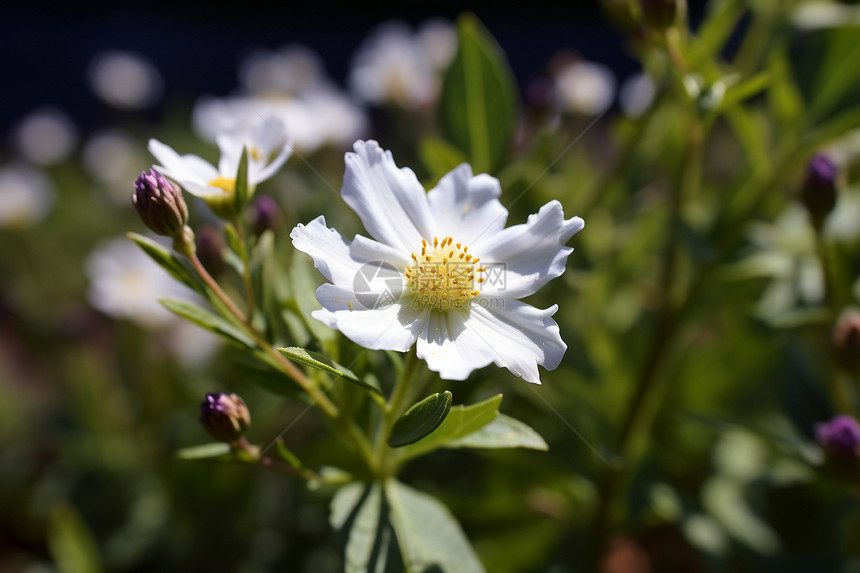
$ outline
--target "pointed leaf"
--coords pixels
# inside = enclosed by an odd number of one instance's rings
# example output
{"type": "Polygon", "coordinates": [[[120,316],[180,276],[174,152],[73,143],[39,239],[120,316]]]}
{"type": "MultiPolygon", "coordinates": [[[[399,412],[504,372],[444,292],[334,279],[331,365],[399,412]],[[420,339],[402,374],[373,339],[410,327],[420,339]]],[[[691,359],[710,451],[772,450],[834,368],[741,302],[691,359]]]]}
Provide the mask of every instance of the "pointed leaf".
{"type": "Polygon", "coordinates": [[[495,171],[502,163],[507,154],[517,121],[518,105],[515,80],[502,51],[474,15],[464,14],[457,21],[459,47],[457,55],[445,76],[439,106],[441,125],[445,137],[468,157],[476,173],[495,171]]]}
{"type": "Polygon", "coordinates": [[[400,418],[394,424],[388,443],[390,447],[400,447],[413,443],[430,434],[439,427],[445,419],[451,409],[452,394],[448,391],[431,395],[415,404],[400,418]]]}
{"type": "Polygon", "coordinates": [[[446,418],[437,430],[423,439],[405,448],[402,453],[404,458],[411,458],[439,448],[454,440],[464,437],[476,431],[490,423],[498,416],[498,411],[503,396],[499,394],[473,405],[467,406],[460,405],[452,407],[446,418]]]}
{"type": "Polygon", "coordinates": [[[71,505],[63,503],[54,508],[50,515],[48,523],[47,539],[48,547],[57,570],[61,573],[96,573],[103,570],[95,537],[80,513],[71,505]]]}
{"type": "Polygon", "coordinates": [[[132,240],[154,261],[167,271],[173,277],[190,288],[202,293],[200,285],[182,259],[178,257],[169,250],[149,238],[133,233],[128,233],[127,236],[132,240]]]}
{"type": "Polygon", "coordinates": [[[348,573],[381,573],[397,570],[400,561],[397,549],[397,541],[388,518],[388,505],[383,495],[382,486],[378,483],[370,484],[352,483],[340,488],[335,495],[331,503],[330,523],[337,532],[344,553],[344,570],[348,573]]]}
{"type": "Polygon", "coordinates": [[[285,347],[276,349],[292,361],[312,367],[346,379],[366,389],[381,394],[380,389],[360,379],[349,369],[335,362],[322,354],[299,347],[285,347]]]}
{"type": "Polygon", "coordinates": [[[509,448],[525,448],[539,450],[549,450],[548,446],[542,437],[534,430],[523,422],[500,413],[493,421],[474,432],[463,437],[444,444],[446,448],[481,448],[486,449],[509,448]]]}
{"type": "Polygon", "coordinates": [[[433,497],[413,489],[395,480],[391,480],[386,483],[385,493],[390,505],[390,520],[396,532],[406,571],[427,572],[432,571],[466,573],[482,573],[484,569],[459,524],[445,505],[433,497]]]}
{"type": "Polygon", "coordinates": [[[226,443],[217,442],[202,445],[183,448],[177,451],[176,455],[179,459],[190,460],[218,458],[225,459],[232,458],[231,453],[231,447],[226,443]]]}
{"type": "Polygon", "coordinates": [[[242,211],[247,204],[249,198],[248,185],[248,159],[247,148],[243,146],[243,149],[238,168],[235,185],[235,201],[236,213],[242,213],[242,211]]]}
{"type": "Polygon", "coordinates": [[[171,299],[163,298],[158,301],[172,312],[196,324],[201,327],[222,337],[235,344],[250,348],[256,348],[255,342],[246,334],[226,320],[198,306],[188,302],[171,299]]]}
{"type": "Polygon", "coordinates": [[[419,157],[435,183],[443,176],[455,168],[462,163],[467,162],[468,158],[458,149],[441,139],[434,137],[429,137],[420,142],[418,151],[419,157]]]}

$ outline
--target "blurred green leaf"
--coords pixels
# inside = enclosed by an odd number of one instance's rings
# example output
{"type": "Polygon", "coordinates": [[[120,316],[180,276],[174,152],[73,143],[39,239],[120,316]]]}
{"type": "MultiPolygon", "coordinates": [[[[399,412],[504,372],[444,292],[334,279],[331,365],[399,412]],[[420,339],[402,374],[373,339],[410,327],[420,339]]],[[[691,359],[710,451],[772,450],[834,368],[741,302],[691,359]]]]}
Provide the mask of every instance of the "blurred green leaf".
{"type": "Polygon", "coordinates": [[[401,447],[415,442],[434,432],[445,419],[451,409],[452,395],[448,390],[443,392],[430,395],[412,406],[406,413],[395,422],[387,444],[392,447],[401,447]]]}
{"type": "Polygon", "coordinates": [[[192,303],[171,299],[163,298],[158,301],[172,312],[215,334],[220,336],[235,344],[252,349],[256,349],[256,343],[246,334],[224,319],[192,303]]]}
{"type": "Polygon", "coordinates": [[[51,513],[48,525],[47,541],[50,552],[58,570],[62,573],[95,573],[102,570],[98,547],[95,538],[80,514],[72,505],[63,504],[54,508],[51,513]]]}
{"type": "Polygon", "coordinates": [[[721,109],[726,109],[744,101],[762,92],[770,86],[773,80],[772,73],[768,70],[766,70],[745,78],[737,83],[728,85],[719,107],[721,109]]]}
{"type": "Polygon", "coordinates": [[[339,489],[331,502],[330,523],[337,532],[344,554],[344,571],[348,573],[392,573],[401,569],[397,549],[397,540],[388,519],[388,507],[380,484],[376,482],[370,485],[355,483],[349,484],[339,489]]]}
{"type": "Polygon", "coordinates": [[[770,59],[769,68],[774,79],[771,83],[768,93],[770,106],[777,121],[777,127],[783,130],[796,124],[804,112],[805,104],[791,71],[791,67],[786,55],[781,54],[770,59]]]}
{"type": "Polygon", "coordinates": [[[445,75],[439,105],[441,127],[446,138],[468,157],[476,173],[493,172],[501,165],[505,157],[516,126],[518,108],[516,84],[502,51],[473,14],[462,14],[457,23],[459,47],[456,57],[445,75]]]}
{"type": "Polygon", "coordinates": [[[223,460],[232,458],[231,451],[231,447],[226,443],[217,442],[179,449],[176,453],[177,458],[185,460],[192,460],[218,458],[223,460]]]}
{"type": "Polygon", "coordinates": [[[442,177],[462,163],[469,161],[459,150],[443,140],[435,137],[430,137],[422,140],[419,145],[418,154],[424,166],[430,174],[435,184],[442,177]]]}
{"type": "Polygon", "coordinates": [[[696,67],[701,63],[713,58],[721,52],[726,42],[735,30],[737,25],[747,8],[746,3],[739,0],[716,0],[708,3],[705,18],[698,28],[697,37],[692,48],[690,58],[692,67],[696,67]]]}
{"type": "Polygon", "coordinates": [[[352,371],[321,354],[316,352],[297,347],[285,347],[276,349],[292,361],[312,367],[346,379],[360,386],[365,389],[381,394],[380,389],[358,378],[352,371]]]}
{"type": "Polygon", "coordinates": [[[235,185],[235,212],[240,215],[248,202],[249,197],[248,184],[248,155],[247,148],[243,147],[242,153],[238,167],[235,185]]]}
{"type": "Polygon", "coordinates": [[[479,403],[469,406],[462,405],[451,407],[447,416],[439,427],[432,433],[417,442],[406,447],[403,451],[404,458],[411,458],[444,446],[450,442],[468,435],[491,423],[498,416],[498,410],[502,400],[502,395],[498,394],[479,403]]]}
{"type": "Polygon", "coordinates": [[[526,424],[514,418],[499,413],[493,421],[476,431],[461,438],[453,440],[445,445],[446,448],[483,448],[487,449],[506,448],[524,448],[548,451],[548,446],[542,437],[534,430],[526,424]]]}
{"type": "Polygon", "coordinates": [[[386,483],[386,493],[391,509],[391,521],[397,536],[407,571],[426,572],[480,573],[484,569],[458,523],[446,506],[433,497],[413,489],[395,480],[391,480],[386,483]]]}

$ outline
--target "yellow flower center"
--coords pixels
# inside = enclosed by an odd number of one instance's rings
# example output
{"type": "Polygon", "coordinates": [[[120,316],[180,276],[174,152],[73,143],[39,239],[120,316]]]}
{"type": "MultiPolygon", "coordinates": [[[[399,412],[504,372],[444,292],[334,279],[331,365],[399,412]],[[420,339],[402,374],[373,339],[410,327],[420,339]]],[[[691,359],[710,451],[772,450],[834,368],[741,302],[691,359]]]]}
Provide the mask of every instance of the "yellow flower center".
{"type": "Polygon", "coordinates": [[[235,192],[235,188],[236,182],[235,178],[231,178],[225,177],[219,175],[219,176],[215,178],[208,182],[208,186],[215,187],[222,189],[227,193],[231,193],[235,192]]]}
{"type": "Polygon", "coordinates": [[[414,262],[404,272],[408,284],[414,294],[414,304],[438,310],[461,309],[467,307],[470,301],[480,293],[475,284],[484,283],[485,277],[475,278],[477,274],[486,272],[485,268],[478,266],[480,259],[468,253],[468,247],[456,242],[449,236],[439,241],[438,237],[434,238],[432,245],[423,239],[420,254],[414,251],[411,256],[414,262]]]}

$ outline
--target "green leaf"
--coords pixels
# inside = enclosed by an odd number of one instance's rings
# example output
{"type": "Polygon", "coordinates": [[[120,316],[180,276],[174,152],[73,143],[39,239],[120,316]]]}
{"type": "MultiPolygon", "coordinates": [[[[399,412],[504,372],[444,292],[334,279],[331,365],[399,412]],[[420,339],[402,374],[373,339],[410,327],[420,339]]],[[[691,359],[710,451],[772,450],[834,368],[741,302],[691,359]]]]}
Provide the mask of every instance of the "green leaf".
{"type": "Polygon", "coordinates": [[[382,486],[378,483],[370,484],[352,483],[338,489],[331,503],[330,523],[337,532],[344,554],[344,572],[349,573],[383,573],[397,570],[400,561],[397,549],[397,540],[388,518],[388,507],[383,494],[382,486]]]}
{"type": "Polygon", "coordinates": [[[61,504],[52,510],[48,524],[47,541],[49,550],[58,571],[62,573],[95,573],[102,570],[97,543],[91,531],[77,510],[69,504],[61,504]]]}
{"type": "Polygon", "coordinates": [[[391,512],[390,520],[396,532],[406,571],[425,572],[435,571],[449,573],[482,573],[484,569],[459,524],[445,505],[433,497],[413,489],[395,480],[389,480],[385,489],[391,512]]]}
{"type": "Polygon", "coordinates": [[[486,449],[509,448],[525,448],[539,450],[549,450],[548,446],[542,437],[534,430],[523,422],[500,413],[493,421],[474,432],[463,437],[447,443],[445,448],[482,448],[486,449]]]}
{"type": "Polygon", "coordinates": [[[518,110],[516,84],[503,52],[473,14],[464,14],[457,21],[459,48],[457,54],[444,78],[439,107],[441,125],[444,135],[470,160],[475,172],[494,172],[502,163],[506,156],[516,125],[518,110]]]}
{"type": "Polygon", "coordinates": [[[401,447],[415,442],[430,434],[440,426],[445,419],[451,409],[452,395],[448,390],[441,393],[432,394],[415,404],[401,417],[394,424],[388,443],[390,447],[401,447]]]}
{"type": "Polygon", "coordinates": [[[460,405],[451,408],[446,418],[436,431],[403,449],[402,454],[404,459],[415,457],[444,446],[450,442],[468,435],[491,423],[498,415],[498,411],[503,396],[499,394],[471,406],[460,405]]]}
{"type": "Polygon", "coordinates": [[[467,158],[459,150],[443,140],[435,137],[430,137],[422,140],[419,144],[418,152],[420,159],[431,176],[435,184],[439,179],[462,163],[467,162],[467,158]]]}
{"type": "Polygon", "coordinates": [[[127,237],[134,241],[150,258],[162,267],[172,276],[179,281],[195,291],[205,293],[197,280],[186,265],[184,260],[176,256],[168,249],[148,238],[135,233],[127,233],[127,237]]]}
{"type": "Polygon", "coordinates": [[[196,324],[201,327],[222,337],[235,344],[254,349],[257,345],[249,336],[224,319],[194,304],[173,299],[162,298],[158,301],[172,312],[196,324]]]}
{"type": "Polygon", "coordinates": [[[748,77],[737,83],[727,87],[725,93],[719,106],[719,109],[726,109],[744,101],[762,92],[770,86],[773,80],[773,74],[769,71],[763,71],[748,77]]]}
{"type": "Polygon", "coordinates": [[[321,354],[316,352],[297,347],[286,347],[276,349],[292,361],[312,367],[346,379],[372,392],[381,393],[380,389],[358,378],[352,371],[321,354]]]}
{"type": "Polygon", "coordinates": [[[185,460],[212,459],[210,458],[228,459],[232,458],[231,447],[226,443],[216,442],[207,444],[180,449],[176,453],[177,458],[185,460]]]}
{"type": "Polygon", "coordinates": [[[235,184],[235,212],[240,214],[247,204],[249,199],[248,184],[248,165],[247,148],[243,147],[242,153],[239,164],[235,184]]]}

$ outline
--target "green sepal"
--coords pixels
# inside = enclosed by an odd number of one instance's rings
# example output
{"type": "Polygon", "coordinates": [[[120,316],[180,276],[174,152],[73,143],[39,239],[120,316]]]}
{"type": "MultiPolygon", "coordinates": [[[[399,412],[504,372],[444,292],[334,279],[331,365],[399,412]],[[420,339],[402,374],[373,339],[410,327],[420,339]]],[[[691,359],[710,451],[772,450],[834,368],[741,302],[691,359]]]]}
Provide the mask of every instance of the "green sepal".
{"type": "Polygon", "coordinates": [[[452,394],[448,391],[430,395],[412,406],[408,411],[395,422],[388,440],[388,445],[392,447],[401,447],[414,443],[435,431],[443,422],[451,410],[452,400],[452,394]]]}

